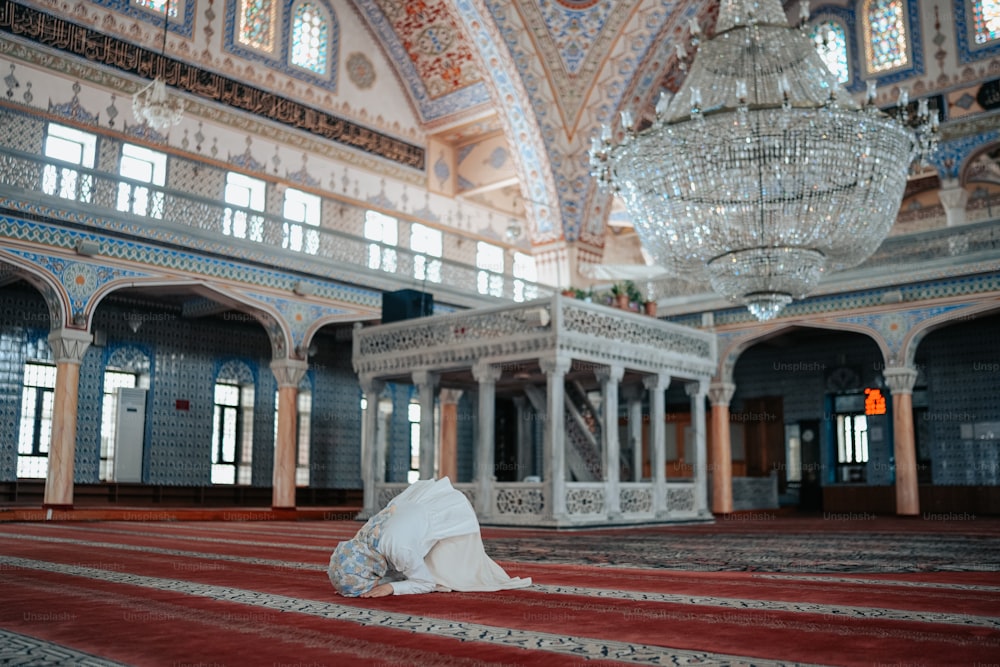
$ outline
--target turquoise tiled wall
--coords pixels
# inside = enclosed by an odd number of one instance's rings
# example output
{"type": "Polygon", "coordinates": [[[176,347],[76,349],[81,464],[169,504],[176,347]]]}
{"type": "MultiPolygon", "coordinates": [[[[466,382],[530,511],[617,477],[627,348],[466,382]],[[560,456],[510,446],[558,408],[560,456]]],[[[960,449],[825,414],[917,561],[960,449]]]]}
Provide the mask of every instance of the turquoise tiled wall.
{"type": "MultiPolygon", "coordinates": [[[[253,321],[243,317],[184,318],[177,312],[158,310],[146,303],[118,301],[101,304],[93,318],[93,329],[102,333],[107,343],[89,348],[81,365],[75,475],[76,483],[99,482],[100,450],[100,409],[104,371],[109,363],[150,374],[143,478],[146,483],[168,485],[210,485],[210,446],[212,431],[214,382],[221,373],[254,384],[254,400],[252,485],[266,487],[272,484],[276,380],[270,369],[271,347],[263,330],[253,321]],[[134,332],[128,320],[141,322],[134,332]],[[187,409],[179,408],[177,401],[187,401],[187,409]]],[[[313,386],[312,460],[311,481],[316,488],[360,488],[360,389],[350,363],[350,342],[326,345],[310,371],[307,384],[313,386]]],[[[39,294],[16,283],[0,289],[0,433],[0,480],[8,481],[16,479],[18,431],[24,361],[32,359],[52,361],[46,338],[49,332],[47,310],[39,294]]]]}

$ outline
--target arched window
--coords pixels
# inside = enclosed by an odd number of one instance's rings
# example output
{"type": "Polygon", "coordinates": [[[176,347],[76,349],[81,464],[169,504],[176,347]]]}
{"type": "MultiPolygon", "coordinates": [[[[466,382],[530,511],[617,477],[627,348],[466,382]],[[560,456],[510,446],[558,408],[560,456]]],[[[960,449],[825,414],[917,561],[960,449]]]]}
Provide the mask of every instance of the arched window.
{"type": "Polygon", "coordinates": [[[977,45],[986,44],[995,40],[1000,40],[1000,0],[972,0],[974,32],[974,40],[977,45]]]}
{"type": "Polygon", "coordinates": [[[909,49],[906,16],[906,3],[902,0],[865,0],[863,14],[864,36],[868,70],[872,73],[886,72],[909,65],[909,49]]]}
{"type": "MultiPolygon", "coordinates": [[[[167,11],[168,0],[134,0],[135,5],[163,14],[167,11]]],[[[172,19],[178,17],[179,13],[178,8],[182,0],[169,0],[169,15],[172,19]]]]}
{"type": "Polygon", "coordinates": [[[250,485],[252,480],[253,431],[255,390],[251,370],[242,362],[230,361],[222,366],[215,381],[213,427],[211,446],[211,484],[225,484],[250,485]]]}
{"type": "Polygon", "coordinates": [[[837,76],[840,83],[845,84],[850,80],[846,33],[842,25],[838,22],[831,20],[827,20],[814,25],[810,33],[811,38],[819,54],[830,70],[837,76]]]}
{"type": "Polygon", "coordinates": [[[275,44],[274,35],[274,27],[276,23],[277,2],[273,0],[240,0],[239,9],[239,27],[237,38],[240,43],[249,47],[270,53],[274,51],[275,44]]]}
{"type": "Polygon", "coordinates": [[[328,48],[328,19],[317,3],[307,1],[300,4],[295,8],[292,24],[290,60],[292,64],[319,74],[325,74],[327,70],[328,48]]]}

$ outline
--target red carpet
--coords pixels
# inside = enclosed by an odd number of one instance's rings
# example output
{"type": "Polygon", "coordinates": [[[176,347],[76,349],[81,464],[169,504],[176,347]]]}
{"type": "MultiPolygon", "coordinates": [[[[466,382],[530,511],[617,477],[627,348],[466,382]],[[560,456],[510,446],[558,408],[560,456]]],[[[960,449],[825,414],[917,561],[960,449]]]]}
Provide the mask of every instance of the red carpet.
{"type": "Polygon", "coordinates": [[[259,665],[469,665],[634,665],[665,664],[996,665],[1000,650],[1000,519],[949,523],[888,519],[852,526],[815,519],[786,518],[758,526],[719,521],[715,526],[665,527],[565,532],[484,528],[487,548],[512,575],[533,577],[533,588],[498,593],[434,594],[362,600],[337,597],[324,571],[334,544],[353,535],[360,524],[352,521],[106,522],[0,523],[0,664],[259,665]],[[806,571],[801,546],[815,543],[837,557],[837,571],[806,571]],[[897,558],[869,568],[888,552],[897,558]],[[928,569],[910,571],[923,558],[928,569]],[[614,561],[631,554],[640,562],[614,561]],[[712,544],[719,553],[707,559],[712,544]],[[699,562],[682,563],[693,554],[699,562]]]}

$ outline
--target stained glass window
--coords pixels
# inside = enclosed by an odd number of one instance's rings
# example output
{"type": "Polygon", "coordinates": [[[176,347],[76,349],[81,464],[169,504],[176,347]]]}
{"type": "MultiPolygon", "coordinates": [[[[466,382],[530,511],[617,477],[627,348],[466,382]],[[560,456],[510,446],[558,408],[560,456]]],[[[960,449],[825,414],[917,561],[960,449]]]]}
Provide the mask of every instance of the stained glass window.
{"type": "Polygon", "coordinates": [[[165,13],[169,4],[169,17],[178,17],[178,8],[181,0],[134,0],[135,5],[160,13],[165,13]]]}
{"type": "Polygon", "coordinates": [[[276,20],[277,3],[273,0],[240,0],[240,13],[238,39],[243,45],[271,53],[274,49],[274,28],[276,20]]]}
{"type": "Polygon", "coordinates": [[[882,72],[904,66],[908,64],[908,40],[905,13],[906,8],[904,0],[866,0],[863,19],[865,31],[866,52],[869,71],[874,72],[882,72]]]}
{"type": "Polygon", "coordinates": [[[325,74],[327,66],[328,34],[328,27],[326,18],[317,5],[311,2],[303,2],[296,7],[292,25],[291,62],[296,65],[320,74],[325,74]]]}
{"type": "Polygon", "coordinates": [[[842,25],[834,21],[824,21],[813,26],[810,35],[819,54],[830,70],[836,75],[841,83],[848,83],[850,76],[848,64],[846,34],[842,25]]]}
{"type": "Polygon", "coordinates": [[[1000,39],[1000,0],[974,0],[972,4],[975,41],[978,44],[983,44],[1000,39]]]}

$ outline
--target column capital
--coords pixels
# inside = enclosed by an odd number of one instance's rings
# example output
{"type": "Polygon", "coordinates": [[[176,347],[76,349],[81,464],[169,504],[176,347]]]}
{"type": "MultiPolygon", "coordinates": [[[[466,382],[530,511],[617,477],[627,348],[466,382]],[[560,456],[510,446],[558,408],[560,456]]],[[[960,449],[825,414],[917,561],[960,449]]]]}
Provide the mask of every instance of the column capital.
{"type": "Polygon", "coordinates": [[[660,373],[653,375],[649,375],[643,378],[643,383],[646,388],[650,390],[655,390],[664,391],[669,388],[671,380],[671,375],[664,373],[660,373]]]}
{"type": "Polygon", "coordinates": [[[727,382],[713,382],[709,384],[708,392],[709,400],[712,405],[729,406],[736,389],[736,384],[727,382]]]}
{"type": "Polygon", "coordinates": [[[378,397],[384,389],[386,383],[383,381],[370,376],[361,376],[359,379],[359,383],[364,394],[368,397],[369,401],[378,400],[378,397]]]}
{"type": "Polygon", "coordinates": [[[700,395],[703,396],[707,391],[708,387],[708,383],[703,380],[701,380],[684,384],[685,394],[693,398],[700,395]]]}
{"type": "Polygon", "coordinates": [[[900,367],[893,367],[884,369],[882,374],[892,394],[911,394],[918,375],[918,370],[905,366],[900,367]]]}
{"type": "Polygon", "coordinates": [[[86,352],[93,340],[93,335],[86,330],[66,328],[52,330],[48,337],[48,341],[56,363],[71,363],[80,364],[86,352]]]}
{"type": "Polygon", "coordinates": [[[412,372],[412,382],[419,387],[427,386],[436,387],[439,380],[438,374],[427,370],[418,370],[412,372]]]}
{"type": "Polygon", "coordinates": [[[604,383],[616,383],[620,382],[624,375],[624,367],[619,365],[609,365],[596,368],[594,373],[599,382],[604,383]]]}
{"type": "Polygon", "coordinates": [[[499,380],[502,375],[502,368],[489,363],[480,362],[474,365],[471,370],[474,378],[479,384],[494,384],[499,380]]]}
{"type": "Polygon", "coordinates": [[[944,209],[965,208],[969,197],[969,192],[961,185],[954,183],[944,183],[942,188],[938,190],[938,195],[944,209]]]}
{"type": "Polygon", "coordinates": [[[456,405],[460,400],[463,394],[463,390],[450,388],[442,388],[439,393],[439,400],[442,405],[456,405]]]}
{"type": "Polygon", "coordinates": [[[571,360],[559,358],[560,359],[543,359],[539,360],[539,367],[547,376],[556,375],[565,375],[569,370],[571,366],[571,360]]]}
{"type": "Polygon", "coordinates": [[[638,384],[628,383],[620,388],[622,398],[627,401],[641,401],[643,394],[643,387],[638,384]]]}
{"type": "Polygon", "coordinates": [[[276,378],[279,387],[290,386],[297,388],[304,377],[308,369],[308,362],[304,360],[286,358],[272,360],[270,367],[276,378]]]}

